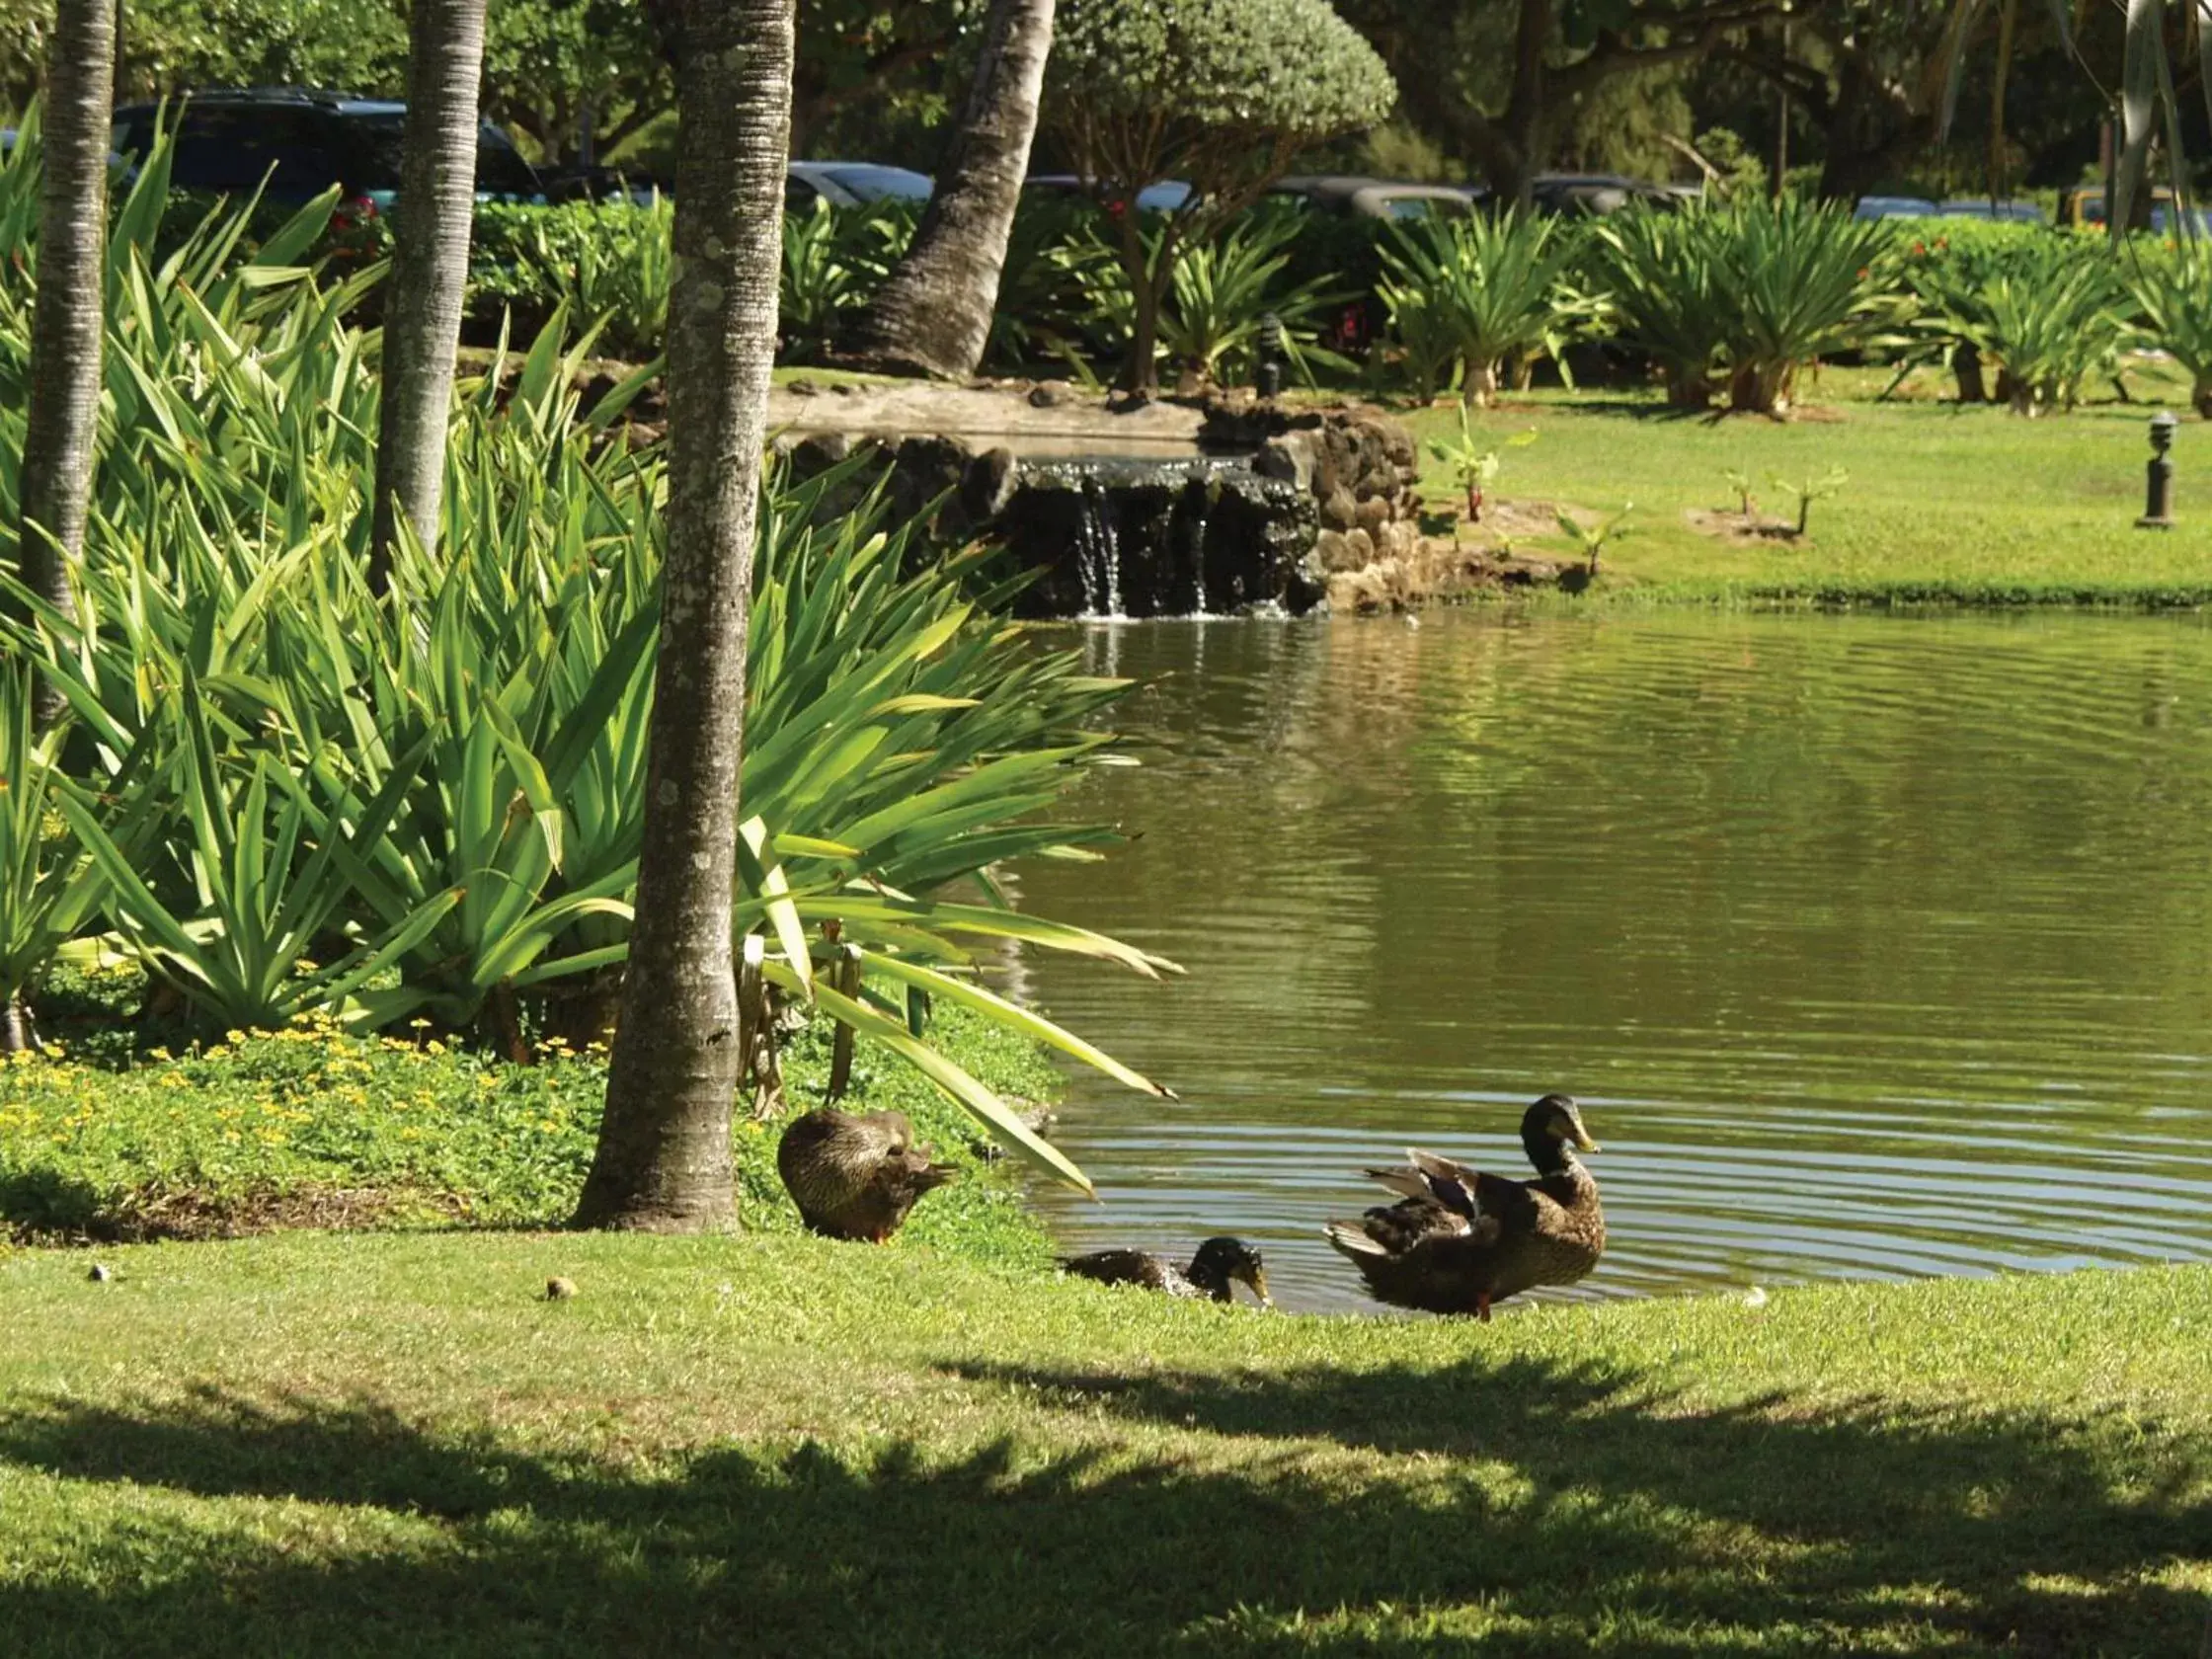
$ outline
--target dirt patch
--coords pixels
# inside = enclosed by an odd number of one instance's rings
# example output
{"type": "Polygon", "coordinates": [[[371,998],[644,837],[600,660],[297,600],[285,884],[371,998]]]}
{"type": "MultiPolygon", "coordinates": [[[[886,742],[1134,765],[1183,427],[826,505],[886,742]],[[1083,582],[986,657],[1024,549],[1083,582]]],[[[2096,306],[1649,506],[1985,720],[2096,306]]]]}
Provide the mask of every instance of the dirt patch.
{"type": "Polygon", "coordinates": [[[17,1241],[25,1243],[132,1243],[231,1239],[283,1230],[363,1230],[395,1224],[455,1225],[470,1220],[470,1205],[455,1195],[424,1189],[306,1187],[214,1197],[201,1192],[151,1186],[139,1189],[71,1225],[15,1227],[17,1241]]]}
{"type": "Polygon", "coordinates": [[[1756,514],[1749,516],[1733,512],[1692,509],[1684,513],[1685,521],[1699,533],[1734,546],[1800,546],[1806,544],[1797,534],[1794,521],[1756,514]]]}

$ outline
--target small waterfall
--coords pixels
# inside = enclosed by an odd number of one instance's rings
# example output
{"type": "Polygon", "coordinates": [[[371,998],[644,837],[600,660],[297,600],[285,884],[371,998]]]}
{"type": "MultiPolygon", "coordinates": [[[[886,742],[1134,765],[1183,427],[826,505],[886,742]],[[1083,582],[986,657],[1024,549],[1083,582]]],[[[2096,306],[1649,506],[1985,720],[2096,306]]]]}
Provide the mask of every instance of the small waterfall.
{"type": "Polygon", "coordinates": [[[1082,485],[1076,530],[1076,561],[1083,591],[1084,614],[1087,618],[1119,619],[1124,615],[1121,586],[1121,563],[1118,531],[1112,503],[1105,489],[1095,480],[1086,478],[1082,485]]]}

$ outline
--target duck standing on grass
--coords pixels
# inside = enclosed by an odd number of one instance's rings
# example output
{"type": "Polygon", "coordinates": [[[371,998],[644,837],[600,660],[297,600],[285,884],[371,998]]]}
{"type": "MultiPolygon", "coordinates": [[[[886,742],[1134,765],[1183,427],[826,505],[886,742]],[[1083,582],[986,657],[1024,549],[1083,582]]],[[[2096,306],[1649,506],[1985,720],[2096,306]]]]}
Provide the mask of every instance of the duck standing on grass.
{"type": "Polygon", "coordinates": [[[1262,1306],[1271,1306],[1262,1257],[1257,1249],[1234,1237],[1217,1236],[1204,1241],[1188,1265],[1180,1268],[1162,1256],[1130,1249],[1113,1249],[1058,1259],[1063,1271],[1105,1284],[1136,1284],[1179,1298],[1234,1302],[1233,1284],[1242,1283],[1251,1289],[1262,1306]]]}
{"type": "Polygon", "coordinates": [[[895,1110],[854,1115],[830,1107],[802,1115],[787,1128],[777,1147],[777,1170],[809,1229],[835,1238],[884,1242],[893,1236],[920,1196],[957,1178],[954,1167],[933,1161],[930,1146],[915,1144],[908,1118],[895,1110]]]}
{"type": "Polygon", "coordinates": [[[1538,1286],[1574,1284],[1594,1270],[1605,1248],[1606,1228],[1596,1183],[1575,1154],[1600,1149],[1584,1128],[1576,1102],[1563,1094],[1548,1094],[1530,1107],[1522,1119],[1521,1139],[1538,1178],[1523,1182],[1478,1172],[1447,1159],[1412,1149],[1405,1168],[1366,1172],[1403,1197],[1394,1205],[1370,1209],[1362,1221],[1330,1223],[1324,1236],[1358,1267],[1372,1295],[1385,1304],[1443,1314],[1472,1313],[1486,1322],[1493,1303],[1538,1286]]]}

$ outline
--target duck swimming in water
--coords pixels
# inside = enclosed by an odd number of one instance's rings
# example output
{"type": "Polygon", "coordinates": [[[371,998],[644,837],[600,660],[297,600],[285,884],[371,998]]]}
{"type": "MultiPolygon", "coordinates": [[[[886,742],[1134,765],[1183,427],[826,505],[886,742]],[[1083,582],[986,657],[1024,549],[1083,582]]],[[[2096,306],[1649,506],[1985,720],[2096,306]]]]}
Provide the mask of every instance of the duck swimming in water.
{"type": "Polygon", "coordinates": [[[1487,1174],[1416,1149],[1402,1168],[1366,1172],[1401,1197],[1396,1204],[1370,1209],[1361,1221],[1329,1223],[1324,1236],[1359,1269],[1372,1295],[1385,1304],[1443,1314],[1472,1313],[1487,1321],[1493,1303],[1536,1287],[1574,1284],[1596,1268],[1606,1244],[1606,1226],[1596,1183],[1575,1153],[1597,1151],[1573,1099],[1548,1093],[1524,1113],[1520,1138],[1538,1176],[1525,1182],[1487,1174]]]}
{"type": "Polygon", "coordinates": [[[1271,1305],[1261,1254],[1257,1249],[1232,1236],[1215,1236],[1204,1241],[1188,1265],[1180,1268],[1162,1256],[1130,1249],[1112,1249],[1059,1259],[1063,1271],[1106,1284],[1136,1284],[1176,1297],[1233,1303],[1233,1285],[1240,1282],[1250,1288],[1263,1306],[1271,1305]]]}

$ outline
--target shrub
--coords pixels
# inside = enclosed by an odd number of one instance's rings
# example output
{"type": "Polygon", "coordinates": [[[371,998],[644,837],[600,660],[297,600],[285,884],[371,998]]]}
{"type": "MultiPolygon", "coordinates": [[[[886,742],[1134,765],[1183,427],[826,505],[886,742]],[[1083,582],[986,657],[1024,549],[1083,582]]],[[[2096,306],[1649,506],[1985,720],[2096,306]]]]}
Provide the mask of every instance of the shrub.
{"type": "Polygon", "coordinates": [[[2142,257],[2126,269],[2127,288],[2144,322],[2139,332],[2145,344],[2168,352],[2192,377],[2192,403],[2201,418],[2212,419],[2212,248],[2193,238],[2142,257]]]}
{"type": "Polygon", "coordinates": [[[1148,248],[1134,209],[1122,214],[1119,250],[1135,305],[1125,375],[1133,387],[1153,383],[1155,320],[1181,242],[1204,243],[1283,171],[1298,148],[1380,122],[1394,102],[1394,88],[1380,56],[1321,0],[1066,0],[1057,15],[1045,112],[1077,169],[1110,199],[1133,202],[1145,187],[1165,177],[1187,180],[1194,192],[1148,248]]]}
{"type": "Polygon", "coordinates": [[[1876,221],[1855,221],[1842,206],[1785,198],[1778,201],[1757,200],[1702,212],[1702,227],[1710,237],[1716,296],[1732,320],[1724,344],[1732,408],[1761,413],[1785,412],[1798,370],[1825,356],[1868,346],[1896,322],[1890,234],[1876,221]]]}
{"type": "Polygon", "coordinates": [[[1717,393],[1717,378],[1734,327],[1725,275],[1708,219],[1703,214],[1636,210],[1614,215],[1595,226],[1588,265],[1591,309],[1627,343],[1648,356],[1661,371],[1670,404],[1683,409],[1706,409],[1717,393]]]}
{"type": "MultiPolygon", "coordinates": [[[[652,687],[662,489],[658,451],[634,448],[615,422],[639,375],[583,414],[574,389],[586,345],[566,346],[560,324],[463,389],[453,428],[440,555],[403,545],[382,599],[362,581],[367,434],[376,430],[368,346],[339,315],[365,277],[330,290],[284,261],[319,235],[327,200],[273,237],[249,267],[225,265],[240,217],[213,219],[157,272],[144,259],[163,196],[155,157],[118,218],[118,302],[108,366],[111,415],[72,623],[0,579],[19,611],[0,615],[7,668],[33,661],[66,692],[85,780],[121,803],[114,831],[64,792],[58,806],[111,886],[103,906],[125,944],[215,1030],[323,1009],[363,1030],[420,1017],[516,1053],[526,1026],[548,1020],[593,1031],[627,935],[652,687]]],[[[1041,651],[968,597],[973,562],[933,560],[874,506],[817,523],[835,475],[765,502],[753,620],[739,929],[786,998],[815,1003],[912,1062],[1003,1139],[1080,1180],[986,1088],[880,1008],[963,1003],[1147,1089],[1136,1074],[975,982],[974,956],[1007,939],[1097,956],[1148,974],[1166,966],[1116,942],[1011,910],[988,877],[999,860],[1095,845],[1105,830],[1055,823],[1049,811],[1108,740],[1089,721],[1121,688],[1080,675],[1074,653],[1041,651]],[[814,957],[842,963],[858,950],[861,982],[819,983],[814,957]]],[[[0,267],[0,380],[22,370],[27,281],[0,267]]],[[[0,883],[0,940],[40,925],[20,884],[0,883]]],[[[21,420],[0,410],[0,493],[20,470],[21,420]]]]}
{"type": "Polygon", "coordinates": [[[1500,368],[1505,359],[1555,348],[1569,310],[1561,285],[1570,244],[1555,220],[1508,212],[1501,215],[1428,216],[1397,225],[1382,251],[1384,302],[1425,386],[1429,367],[1446,347],[1461,362],[1462,402],[1486,406],[1500,385],[1500,368]]]}
{"type": "Polygon", "coordinates": [[[831,352],[848,316],[865,307],[896,266],[911,239],[919,217],[910,203],[888,201],[861,208],[838,209],[819,198],[806,212],[785,215],[779,297],[780,356],[791,361],[817,360],[831,352]]]}

